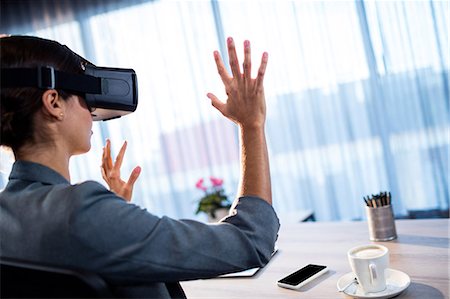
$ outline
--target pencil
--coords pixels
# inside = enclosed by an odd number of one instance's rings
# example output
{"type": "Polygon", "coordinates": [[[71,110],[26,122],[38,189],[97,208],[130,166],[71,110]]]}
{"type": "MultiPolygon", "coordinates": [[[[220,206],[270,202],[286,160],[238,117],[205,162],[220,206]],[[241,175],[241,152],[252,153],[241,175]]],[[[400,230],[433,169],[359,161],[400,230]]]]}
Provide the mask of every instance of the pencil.
{"type": "Polygon", "coordinates": [[[365,197],[363,197],[363,199],[367,206],[369,206],[369,204],[368,199],[367,201],[365,197]]]}

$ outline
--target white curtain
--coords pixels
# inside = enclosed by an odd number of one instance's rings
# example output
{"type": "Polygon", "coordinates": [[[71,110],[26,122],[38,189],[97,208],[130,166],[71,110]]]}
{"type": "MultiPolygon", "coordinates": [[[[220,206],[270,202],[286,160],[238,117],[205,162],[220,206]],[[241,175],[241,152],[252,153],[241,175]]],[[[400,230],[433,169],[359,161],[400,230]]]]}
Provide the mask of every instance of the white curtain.
{"type": "MultiPolygon", "coordinates": [[[[142,166],[143,171],[135,187],[134,202],[156,214],[182,218],[204,218],[194,215],[196,201],[201,195],[194,185],[199,177],[223,177],[227,193],[234,198],[239,175],[238,141],[236,127],[211,107],[205,93],[210,92],[225,96],[212,56],[214,49],[225,53],[225,38],[232,35],[238,44],[238,52],[241,58],[244,38],[251,41],[255,70],[263,51],[269,51],[269,63],[265,80],[268,113],[267,128],[275,210],[282,216],[306,209],[313,210],[318,221],[364,219],[363,196],[390,190],[396,216],[406,215],[408,210],[448,209],[449,201],[448,167],[449,139],[449,1],[215,1],[93,1],[96,9],[73,5],[84,1],[63,1],[56,7],[48,8],[53,1],[42,1],[41,13],[27,11],[20,22],[2,28],[3,33],[35,35],[58,40],[98,65],[133,68],[139,76],[139,106],[137,112],[118,120],[96,123],[92,140],[93,148],[88,154],[73,158],[71,168],[73,183],[90,179],[101,181],[99,165],[104,138],[111,138],[115,155],[125,139],[129,144],[123,171],[125,177],[136,164],[142,166]]],[[[8,174],[7,159],[2,153],[3,184],[8,174]]]]}

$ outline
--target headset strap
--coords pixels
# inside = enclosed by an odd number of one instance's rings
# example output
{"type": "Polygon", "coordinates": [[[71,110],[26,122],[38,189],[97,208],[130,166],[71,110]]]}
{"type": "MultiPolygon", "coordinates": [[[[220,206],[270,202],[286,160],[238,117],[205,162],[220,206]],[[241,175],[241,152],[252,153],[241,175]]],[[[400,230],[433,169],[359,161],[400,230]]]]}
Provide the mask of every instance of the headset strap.
{"type": "Polygon", "coordinates": [[[16,87],[36,87],[42,89],[59,89],[72,91],[81,93],[102,94],[101,79],[90,75],[69,73],[56,70],[52,67],[48,66],[39,66],[41,67],[29,68],[1,68],[1,88],[16,87]]]}

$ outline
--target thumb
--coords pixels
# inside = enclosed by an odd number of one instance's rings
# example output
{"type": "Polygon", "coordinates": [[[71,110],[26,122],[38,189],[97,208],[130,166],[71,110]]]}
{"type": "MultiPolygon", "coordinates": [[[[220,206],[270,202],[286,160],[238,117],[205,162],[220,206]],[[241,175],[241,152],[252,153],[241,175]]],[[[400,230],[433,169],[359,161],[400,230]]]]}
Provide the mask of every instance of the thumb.
{"type": "Polygon", "coordinates": [[[138,166],[136,167],[135,167],[130,175],[129,179],[128,180],[127,185],[131,187],[131,189],[138,178],[141,172],[141,168],[142,167],[138,166]]]}
{"type": "Polygon", "coordinates": [[[219,100],[214,94],[210,93],[208,93],[207,96],[211,101],[212,106],[214,107],[223,114],[225,110],[226,104],[219,100]]]}

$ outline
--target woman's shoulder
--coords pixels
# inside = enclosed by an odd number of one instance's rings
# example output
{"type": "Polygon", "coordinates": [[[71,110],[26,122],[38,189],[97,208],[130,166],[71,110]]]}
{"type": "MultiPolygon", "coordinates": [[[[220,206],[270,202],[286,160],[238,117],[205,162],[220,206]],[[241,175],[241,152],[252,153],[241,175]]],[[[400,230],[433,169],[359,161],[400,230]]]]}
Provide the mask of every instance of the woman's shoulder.
{"type": "Polygon", "coordinates": [[[73,217],[80,217],[80,215],[84,215],[87,217],[100,217],[104,211],[122,210],[126,205],[125,200],[118,196],[113,192],[110,191],[100,183],[95,181],[85,181],[80,183],[74,184],[67,186],[61,190],[61,194],[54,196],[59,198],[63,197],[67,200],[64,200],[67,211],[73,217]]]}
{"type": "Polygon", "coordinates": [[[70,185],[70,187],[69,188],[75,191],[83,192],[93,192],[91,191],[100,192],[109,192],[111,191],[107,190],[105,186],[98,182],[93,180],[88,180],[82,182],[70,185]]]}
{"type": "Polygon", "coordinates": [[[89,181],[86,181],[75,184],[70,185],[68,188],[72,193],[76,195],[93,196],[98,196],[102,197],[105,196],[109,197],[114,196],[112,197],[117,197],[116,194],[107,189],[105,186],[100,183],[96,181],[91,180],[87,180],[89,181]]]}
{"type": "Polygon", "coordinates": [[[68,185],[55,185],[52,192],[59,193],[65,197],[69,198],[74,201],[90,202],[95,201],[106,199],[110,200],[113,199],[122,199],[112,192],[108,190],[105,186],[98,182],[89,180],[80,183],[68,185]]]}

